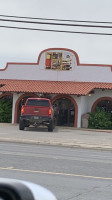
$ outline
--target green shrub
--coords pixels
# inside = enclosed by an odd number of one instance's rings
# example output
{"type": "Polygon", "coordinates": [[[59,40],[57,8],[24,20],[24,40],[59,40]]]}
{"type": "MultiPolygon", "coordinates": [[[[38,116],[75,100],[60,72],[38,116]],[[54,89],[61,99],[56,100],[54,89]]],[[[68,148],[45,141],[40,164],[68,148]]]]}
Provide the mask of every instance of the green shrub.
{"type": "Polygon", "coordinates": [[[95,110],[95,112],[90,113],[89,120],[89,128],[98,129],[112,129],[112,128],[111,113],[108,113],[103,110],[101,110],[98,106],[95,110]]]}
{"type": "Polygon", "coordinates": [[[12,116],[12,99],[3,98],[1,99],[0,100],[0,122],[9,123],[11,122],[12,116]]]}

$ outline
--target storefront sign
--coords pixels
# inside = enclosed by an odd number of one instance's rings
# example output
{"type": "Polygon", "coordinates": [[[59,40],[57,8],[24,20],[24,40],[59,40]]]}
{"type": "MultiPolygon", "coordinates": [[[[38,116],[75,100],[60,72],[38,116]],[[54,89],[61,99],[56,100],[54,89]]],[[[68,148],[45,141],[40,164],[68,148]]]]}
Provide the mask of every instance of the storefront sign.
{"type": "Polygon", "coordinates": [[[70,52],[46,52],[45,68],[47,69],[58,70],[70,70],[73,68],[71,67],[72,61],[72,56],[70,52]]]}

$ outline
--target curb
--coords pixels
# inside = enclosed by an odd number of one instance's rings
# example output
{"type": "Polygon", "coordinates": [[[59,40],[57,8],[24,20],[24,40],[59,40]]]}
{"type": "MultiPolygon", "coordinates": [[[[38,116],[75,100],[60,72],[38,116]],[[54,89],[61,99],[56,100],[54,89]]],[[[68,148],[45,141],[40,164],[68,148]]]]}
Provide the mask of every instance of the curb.
{"type": "MultiPolygon", "coordinates": [[[[99,132],[112,133],[112,130],[108,130],[98,129],[93,129],[79,128],[73,128],[75,127],[71,128],[73,127],[69,127],[65,129],[69,129],[70,131],[70,129],[75,130],[88,131],[95,132],[99,132]]],[[[64,127],[60,127],[60,129],[64,129],[66,128],[64,127]]]]}
{"type": "Polygon", "coordinates": [[[112,150],[112,146],[101,146],[97,145],[83,144],[73,144],[67,143],[51,142],[45,142],[30,140],[18,139],[18,140],[7,138],[3,139],[5,138],[1,139],[0,138],[0,142],[4,142],[13,143],[13,142],[19,144],[21,143],[24,144],[40,145],[56,146],[74,148],[78,148],[89,149],[104,150],[112,150]]]}

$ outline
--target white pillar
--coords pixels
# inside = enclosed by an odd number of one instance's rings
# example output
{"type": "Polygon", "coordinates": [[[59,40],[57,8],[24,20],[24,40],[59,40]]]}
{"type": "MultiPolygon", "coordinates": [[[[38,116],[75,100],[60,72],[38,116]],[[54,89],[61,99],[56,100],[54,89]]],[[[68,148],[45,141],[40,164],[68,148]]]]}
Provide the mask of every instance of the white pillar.
{"type": "Polygon", "coordinates": [[[80,128],[81,128],[81,125],[82,115],[90,111],[89,110],[88,97],[86,96],[81,96],[79,99],[78,104],[77,102],[78,106],[78,120],[77,127],[80,128]]]}
{"type": "Polygon", "coordinates": [[[73,95],[75,96],[72,96],[76,102],[77,104],[78,109],[77,118],[77,128],[80,128],[81,126],[81,96],[77,97],[79,96],[73,95]]]}
{"type": "Polygon", "coordinates": [[[12,112],[12,124],[14,124],[14,120],[15,112],[15,105],[17,100],[21,95],[22,94],[13,93],[13,99],[12,112]]]}
{"type": "Polygon", "coordinates": [[[77,101],[78,111],[77,125],[77,128],[81,128],[81,97],[78,97],[77,101]]]}

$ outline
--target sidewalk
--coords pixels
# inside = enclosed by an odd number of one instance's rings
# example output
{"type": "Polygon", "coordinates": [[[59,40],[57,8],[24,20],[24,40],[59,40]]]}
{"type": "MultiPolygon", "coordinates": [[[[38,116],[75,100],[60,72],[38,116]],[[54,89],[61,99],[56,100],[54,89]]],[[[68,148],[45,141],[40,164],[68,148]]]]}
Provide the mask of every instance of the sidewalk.
{"type": "Polygon", "coordinates": [[[53,132],[48,132],[46,128],[37,128],[37,129],[33,127],[27,128],[23,131],[20,131],[19,129],[19,125],[5,124],[1,123],[0,126],[0,141],[10,142],[25,143],[39,144],[56,145],[65,146],[74,147],[91,148],[112,150],[112,129],[111,131],[107,130],[108,131],[100,130],[96,130],[80,129],[64,127],[56,127],[53,132]]]}

